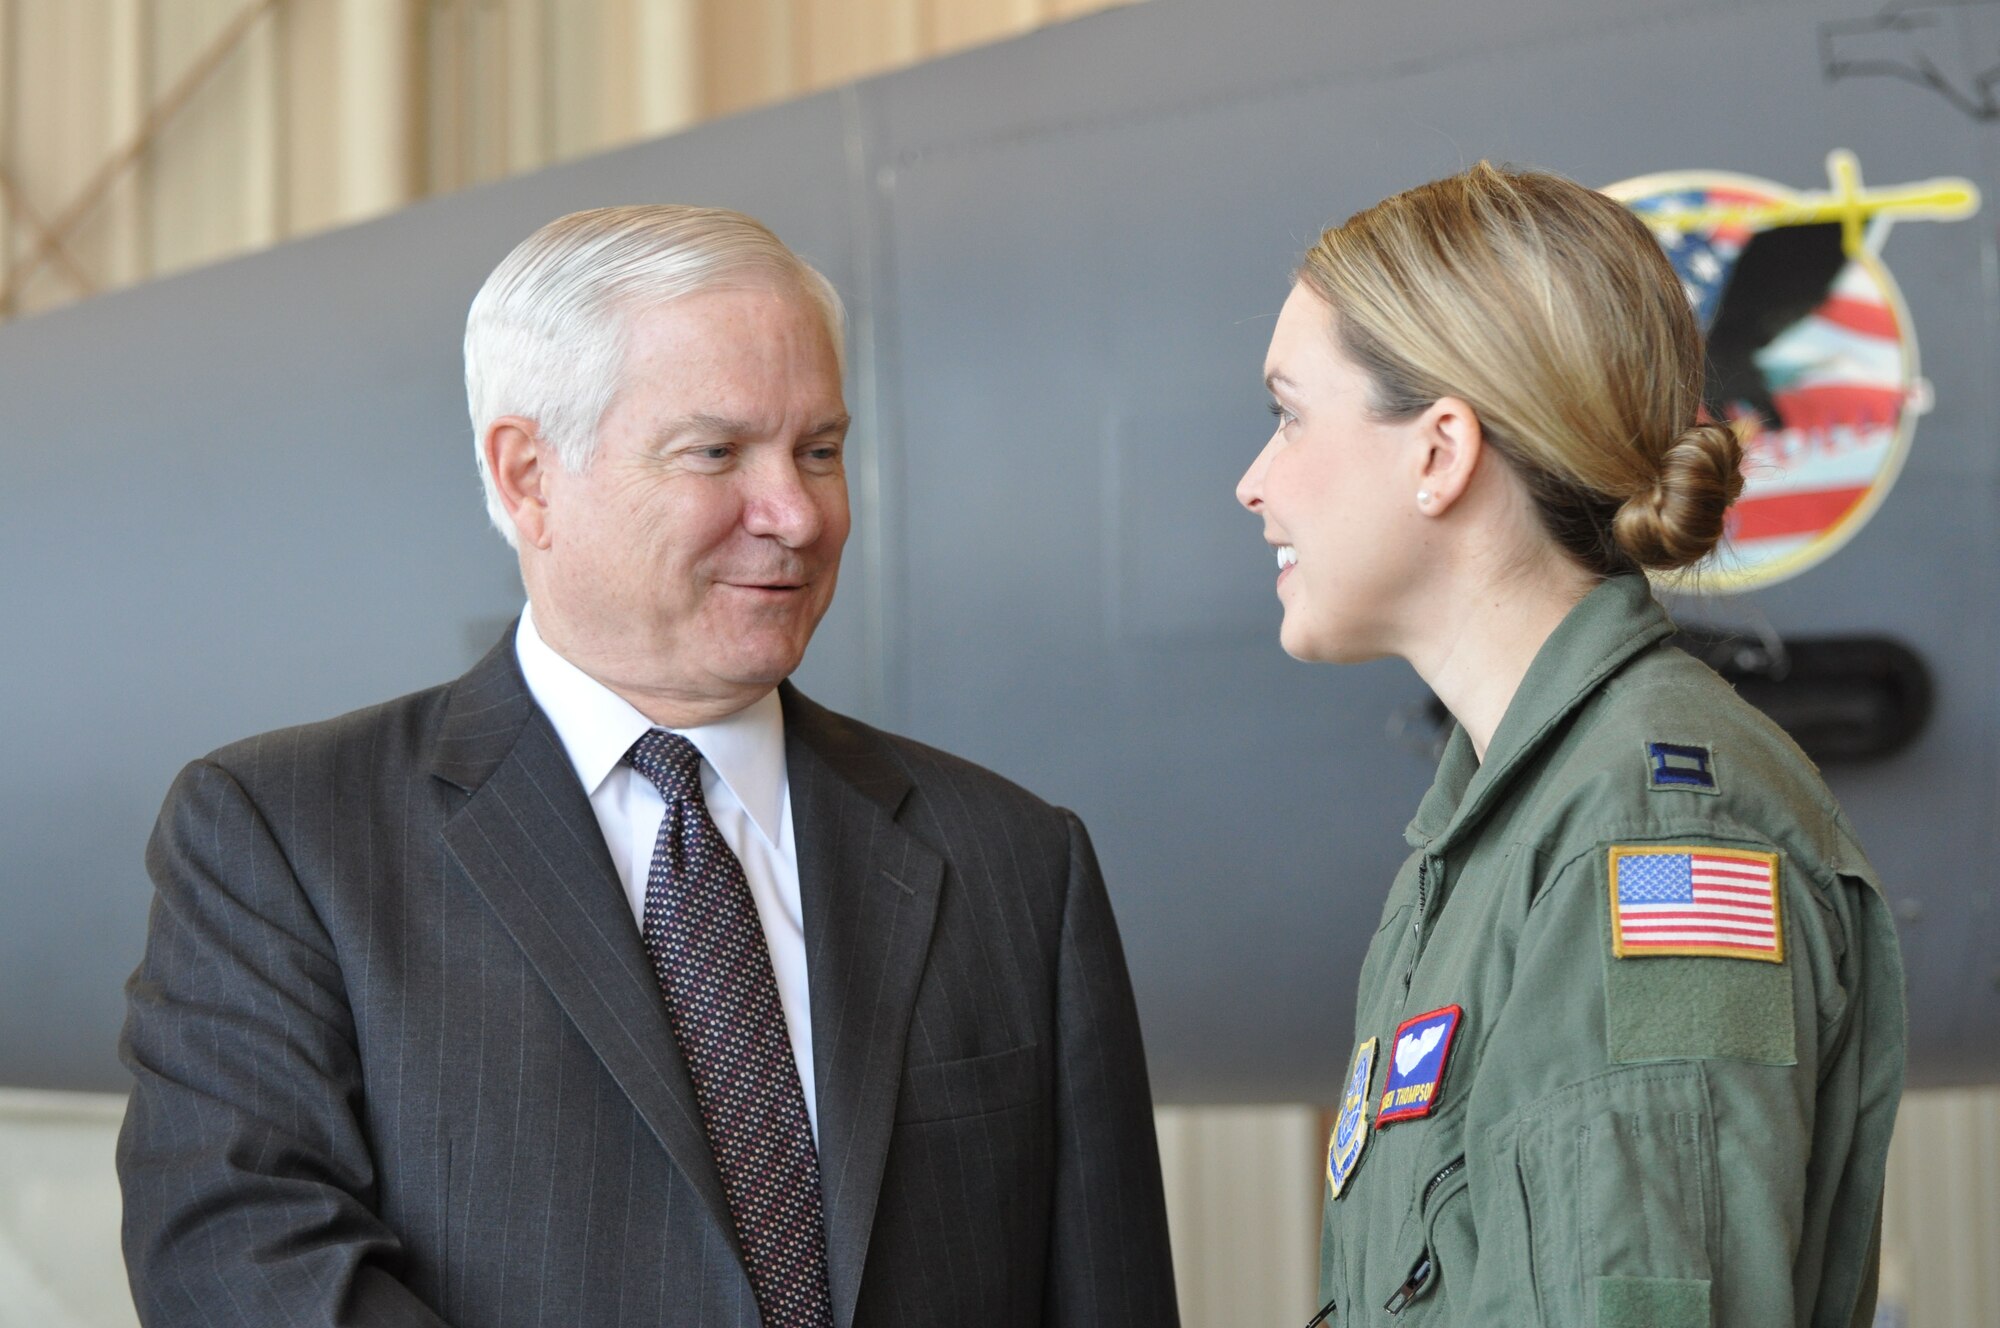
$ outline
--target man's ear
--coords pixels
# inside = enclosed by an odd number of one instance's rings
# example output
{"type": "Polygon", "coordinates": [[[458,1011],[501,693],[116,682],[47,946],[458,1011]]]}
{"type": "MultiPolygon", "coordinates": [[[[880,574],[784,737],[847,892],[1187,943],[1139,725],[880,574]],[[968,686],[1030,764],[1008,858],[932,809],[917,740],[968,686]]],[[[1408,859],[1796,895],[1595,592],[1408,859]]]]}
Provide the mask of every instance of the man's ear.
{"type": "Polygon", "coordinates": [[[1470,404],[1462,399],[1448,396],[1437,399],[1416,421],[1420,460],[1416,499],[1419,510],[1427,516],[1443,515],[1465,494],[1483,454],[1485,443],[1482,425],[1470,404]]]}
{"type": "Polygon", "coordinates": [[[521,545],[547,549],[551,539],[547,486],[555,461],[552,449],[541,437],[535,422],[519,416],[508,415],[496,418],[488,427],[482,439],[483,453],[495,490],[513,522],[521,545]]]}

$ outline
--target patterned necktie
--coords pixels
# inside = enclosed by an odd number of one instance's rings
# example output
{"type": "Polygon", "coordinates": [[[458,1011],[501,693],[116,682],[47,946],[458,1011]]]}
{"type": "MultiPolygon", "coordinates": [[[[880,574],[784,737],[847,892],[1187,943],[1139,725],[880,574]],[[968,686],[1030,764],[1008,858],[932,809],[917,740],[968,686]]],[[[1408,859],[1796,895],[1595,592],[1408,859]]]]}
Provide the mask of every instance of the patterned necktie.
{"type": "Polygon", "coordinates": [[[832,1328],[816,1150],[762,927],[740,864],[710,817],[700,783],[701,754],[685,737],[655,728],[635,743],[625,759],[658,788],[667,805],[649,871],[642,929],[643,943],[664,991],[671,1027],[691,1072],[695,1092],[763,1320],[771,1328],[832,1328]]]}

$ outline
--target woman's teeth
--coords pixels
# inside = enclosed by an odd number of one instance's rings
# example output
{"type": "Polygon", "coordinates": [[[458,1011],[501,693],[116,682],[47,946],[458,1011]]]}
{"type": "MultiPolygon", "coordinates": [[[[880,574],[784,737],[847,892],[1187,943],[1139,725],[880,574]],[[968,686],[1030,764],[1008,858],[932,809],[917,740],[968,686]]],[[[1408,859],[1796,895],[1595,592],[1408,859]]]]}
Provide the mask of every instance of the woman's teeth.
{"type": "Polygon", "coordinates": [[[1297,563],[1297,554],[1295,549],[1292,545],[1277,546],[1276,553],[1277,568],[1281,571],[1297,563]]]}

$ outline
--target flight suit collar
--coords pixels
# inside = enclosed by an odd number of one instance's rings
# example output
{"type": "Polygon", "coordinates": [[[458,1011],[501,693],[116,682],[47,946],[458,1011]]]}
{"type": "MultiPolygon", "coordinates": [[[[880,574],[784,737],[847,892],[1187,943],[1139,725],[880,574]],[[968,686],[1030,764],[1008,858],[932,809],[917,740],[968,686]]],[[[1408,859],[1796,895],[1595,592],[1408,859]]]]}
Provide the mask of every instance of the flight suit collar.
{"type": "Polygon", "coordinates": [[[1485,762],[1480,762],[1462,725],[1454,725],[1433,784],[1405,833],[1409,845],[1439,853],[1477,824],[1551,733],[1615,671],[1675,630],[1642,574],[1609,577],[1573,608],[1539,649],[1495,732],[1485,762]]]}

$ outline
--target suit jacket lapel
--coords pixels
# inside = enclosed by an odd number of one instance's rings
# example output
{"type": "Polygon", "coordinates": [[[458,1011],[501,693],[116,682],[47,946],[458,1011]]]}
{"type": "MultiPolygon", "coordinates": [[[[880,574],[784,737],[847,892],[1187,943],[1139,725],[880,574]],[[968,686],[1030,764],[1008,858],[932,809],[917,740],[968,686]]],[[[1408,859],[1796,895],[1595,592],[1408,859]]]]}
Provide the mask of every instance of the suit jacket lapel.
{"type": "Polygon", "coordinates": [[[877,737],[814,704],[787,685],[781,689],[785,709],[788,769],[808,952],[808,979],[819,1114],[819,1149],[832,1301],[837,1328],[851,1328],[894,1120],[910,1020],[930,944],[944,861],[894,820],[912,784],[877,737]]]}
{"type": "Polygon", "coordinates": [[[454,690],[442,727],[433,773],[467,791],[470,798],[443,828],[447,848],[695,1190],[731,1247],[740,1250],[688,1074],[666,1016],[664,1002],[593,812],[553,728],[533,701],[518,671],[511,632],[454,690]]]}

